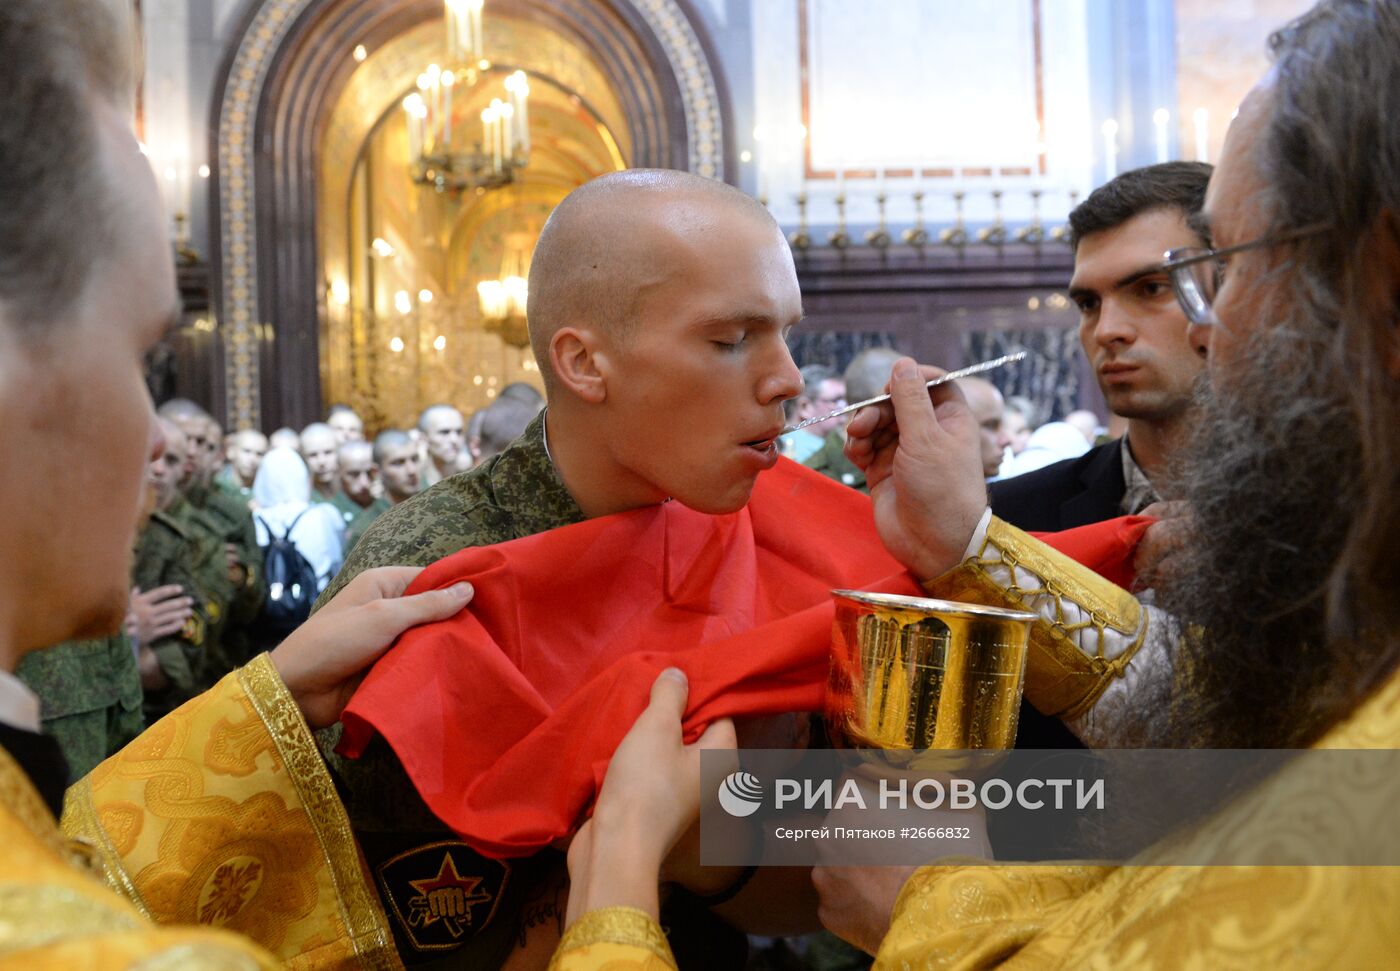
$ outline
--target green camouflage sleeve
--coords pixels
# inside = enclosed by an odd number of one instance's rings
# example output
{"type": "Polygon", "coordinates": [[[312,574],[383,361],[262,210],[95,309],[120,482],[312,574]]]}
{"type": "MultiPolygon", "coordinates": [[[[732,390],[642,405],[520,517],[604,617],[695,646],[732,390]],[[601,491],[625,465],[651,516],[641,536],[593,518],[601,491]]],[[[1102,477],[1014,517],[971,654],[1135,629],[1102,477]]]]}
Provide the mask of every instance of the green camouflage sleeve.
{"type": "Polygon", "coordinates": [[[358,539],[339,572],[319,597],[315,606],[318,610],[352,579],[364,570],[382,566],[427,566],[466,547],[500,541],[501,526],[495,521],[500,511],[480,503],[472,504],[452,489],[435,487],[408,501],[392,507],[377,518],[358,539]]]}
{"type": "Polygon", "coordinates": [[[157,712],[168,712],[188,698],[195,687],[195,678],[206,643],[209,620],[207,609],[191,570],[194,552],[187,538],[162,530],[143,543],[137,559],[134,582],[142,591],[169,584],[179,585],[194,601],[194,611],[181,630],[149,644],[172,686],[161,692],[147,694],[148,720],[157,712]]]}
{"type": "Polygon", "coordinates": [[[74,779],[81,777],[140,733],[143,726],[140,683],[131,646],[124,634],[105,639],[67,642],[25,656],[16,673],[40,698],[44,730],[58,741],[74,779]]]}

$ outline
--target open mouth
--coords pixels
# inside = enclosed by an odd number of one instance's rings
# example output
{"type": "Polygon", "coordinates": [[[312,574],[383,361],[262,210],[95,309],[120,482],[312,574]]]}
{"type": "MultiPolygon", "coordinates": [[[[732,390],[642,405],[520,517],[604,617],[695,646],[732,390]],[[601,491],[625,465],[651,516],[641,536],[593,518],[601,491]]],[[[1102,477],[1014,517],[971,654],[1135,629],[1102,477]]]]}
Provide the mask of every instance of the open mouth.
{"type": "Polygon", "coordinates": [[[760,451],[764,451],[768,450],[776,445],[777,436],[773,435],[762,439],[753,440],[741,443],[741,445],[760,451]]]}

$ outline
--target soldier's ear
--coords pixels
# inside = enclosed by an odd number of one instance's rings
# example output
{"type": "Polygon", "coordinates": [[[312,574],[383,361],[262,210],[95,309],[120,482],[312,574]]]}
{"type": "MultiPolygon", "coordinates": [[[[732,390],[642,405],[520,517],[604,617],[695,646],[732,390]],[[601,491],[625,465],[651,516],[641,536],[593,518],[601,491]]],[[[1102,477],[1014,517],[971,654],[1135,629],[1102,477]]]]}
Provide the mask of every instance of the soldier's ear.
{"type": "Polygon", "coordinates": [[[563,388],[588,403],[601,404],[606,398],[606,362],[597,332],[585,328],[563,327],[554,334],[549,344],[550,364],[556,379],[563,388]]]}

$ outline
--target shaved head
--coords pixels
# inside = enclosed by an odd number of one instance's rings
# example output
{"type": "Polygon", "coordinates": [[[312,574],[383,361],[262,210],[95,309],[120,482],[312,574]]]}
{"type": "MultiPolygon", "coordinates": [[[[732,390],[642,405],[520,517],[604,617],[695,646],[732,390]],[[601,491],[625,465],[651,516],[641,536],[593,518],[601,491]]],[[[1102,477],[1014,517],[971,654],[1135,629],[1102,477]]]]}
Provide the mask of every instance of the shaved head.
{"type": "Polygon", "coordinates": [[[846,386],[847,399],[851,402],[863,401],[881,394],[889,382],[894,364],[903,356],[893,348],[883,347],[871,347],[860,352],[848,365],[843,376],[846,386]]]}
{"type": "Polygon", "coordinates": [[[977,377],[967,377],[956,381],[979,425],[984,476],[991,478],[998,474],[1003,460],[1004,449],[1008,443],[1002,431],[1002,420],[1004,412],[1004,400],[1000,391],[988,380],[977,377]]]}
{"type": "Polygon", "coordinates": [[[602,176],[572,191],[554,210],[541,233],[531,261],[527,315],[533,351],[549,394],[556,388],[549,344],[562,327],[602,329],[616,340],[626,340],[649,294],[666,283],[685,260],[694,240],[724,233],[736,218],[747,219],[781,235],[776,223],[762,205],[729,185],[684,172],[668,170],[634,169],[602,176]]]}

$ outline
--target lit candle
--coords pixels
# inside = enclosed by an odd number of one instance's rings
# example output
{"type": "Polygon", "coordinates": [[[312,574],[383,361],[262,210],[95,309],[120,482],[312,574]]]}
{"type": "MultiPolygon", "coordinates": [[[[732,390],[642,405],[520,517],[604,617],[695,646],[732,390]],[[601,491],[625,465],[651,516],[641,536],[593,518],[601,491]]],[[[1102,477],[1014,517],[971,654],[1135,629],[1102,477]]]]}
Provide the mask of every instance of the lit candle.
{"type": "Polygon", "coordinates": [[[423,152],[423,129],[420,111],[423,107],[421,95],[414,93],[407,96],[402,102],[405,113],[408,135],[410,160],[416,163],[421,159],[423,152]]]}
{"type": "Polygon", "coordinates": [[[502,139],[503,144],[502,155],[504,159],[509,160],[514,159],[515,149],[513,110],[512,105],[498,101],[493,103],[497,110],[501,119],[502,139]]]}
{"type": "Polygon", "coordinates": [[[1195,135],[1196,160],[1203,162],[1208,162],[1209,115],[1206,108],[1198,108],[1193,115],[1195,135]]]}
{"type": "Polygon", "coordinates": [[[1154,112],[1153,119],[1155,130],[1156,160],[1159,164],[1169,161],[1168,126],[1170,116],[1168,110],[1164,108],[1159,108],[1154,112]]]}
{"type": "Polygon", "coordinates": [[[426,100],[428,109],[427,123],[428,143],[435,152],[436,150],[441,124],[442,107],[441,103],[442,87],[441,81],[442,71],[438,64],[429,64],[426,74],[428,83],[427,92],[428,96],[426,100]]]}
{"type": "Polygon", "coordinates": [[[527,106],[529,89],[527,78],[523,71],[518,70],[506,78],[505,85],[513,112],[514,132],[519,154],[523,157],[528,157],[530,150],[530,144],[527,106]]]}
{"type": "Polygon", "coordinates": [[[1116,140],[1118,129],[1118,123],[1113,119],[1107,119],[1102,126],[1102,132],[1104,145],[1105,167],[1105,181],[1109,181],[1116,177],[1117,171],[1117,162],[1118,150],[1116,140]]]}
{"type": "Polygon", "coordinates": [[[442,77],[443,105],[442,138],[444,152],[450,153],[452,118],[452,90],[455,83],[455,78],[453,72],[444,72],[442,77]]]}
{"type": "Polygon", "coordinates": [[[499,159],[496,154],[495,121],[495,113],[489,106],[480,113],[483,126],[483,133],[482,148],[483,154],[491,155],[493,168],[499,169],[499,159]]]}
{"type": "Polygon", "coordinates": [[[470,41],[470,51],[469,55],[471,59],[479,58],[484,50],[484,41],[482,29],[482,14],[483,0],[466,0],[467,6],[470,41]]]}

